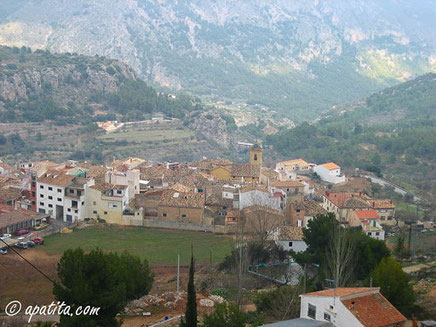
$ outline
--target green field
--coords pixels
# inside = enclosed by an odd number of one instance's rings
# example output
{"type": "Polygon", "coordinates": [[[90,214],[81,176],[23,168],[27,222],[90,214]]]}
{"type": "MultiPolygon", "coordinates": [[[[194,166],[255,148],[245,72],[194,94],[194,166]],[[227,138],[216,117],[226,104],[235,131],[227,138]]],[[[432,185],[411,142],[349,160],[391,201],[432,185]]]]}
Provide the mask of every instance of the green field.
{"type": "Polygon", "coordinates": [[[133,254],[146,259],[152,264],[177,264],[177,254],[181,254],[181,263],[185,264],[189,264],[192,243],[194,250],[194,255],[197,262],[202,263],[209,262],[210,253],[212,253],[213,262],[220,262],[230,252],[232,245],[232,241],[230,237],[220,236],[210,233],[142,228],[127,227],[107,227],[103,228],[98,228],[76,229],[70,234],[56,234],[46,237],[44,246],[37,247],[37,251],[42,251],[50,255],[62,254],[66,249],[80,247],[86,250],[90,250],[98,247],[105,251],[112,251],[121,252],[126,250],[133,254]]]}

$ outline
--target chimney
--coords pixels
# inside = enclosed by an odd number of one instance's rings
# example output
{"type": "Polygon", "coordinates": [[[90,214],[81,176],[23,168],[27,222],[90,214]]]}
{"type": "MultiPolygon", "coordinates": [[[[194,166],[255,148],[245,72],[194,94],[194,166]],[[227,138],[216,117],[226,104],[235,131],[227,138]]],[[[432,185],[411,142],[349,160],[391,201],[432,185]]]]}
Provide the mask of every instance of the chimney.
{"type": "Polygon", "coordinates": [[[329,193],[326,189],[325,194],[328,198],[329,194],[329,193]]]}
{"type": "Polygon", "coordinates": [[[375,205],[375,202],[372,202],[372,206],[374,209],[375,205]]]}

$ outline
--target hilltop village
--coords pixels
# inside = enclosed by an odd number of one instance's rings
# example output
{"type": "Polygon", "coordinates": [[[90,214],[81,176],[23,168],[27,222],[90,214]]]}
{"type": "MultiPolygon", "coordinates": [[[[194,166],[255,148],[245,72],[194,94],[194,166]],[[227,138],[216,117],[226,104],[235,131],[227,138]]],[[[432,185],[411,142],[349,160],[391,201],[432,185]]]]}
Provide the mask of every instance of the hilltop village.
{"type": "Polygon", "coordinates": [[[233,233],[243,223],[247,232],[263,232],[282,244],[286,250],[305,251],[305,245],[302,239],[302,231],[316,215],[332,212],[343,226],[361,228],[364,233],[376,239],[385,240],[384,225],[394,226],[398,224],[395,218],[395,206],[390,199],[374,199],[361,192],[337,192],[330,190],[332,185],[345,185],[349,179],[341,173],[341,167],[333,163],[313,164],[300,159],[277,162],[274,168],[263,167],[263,148],[255,143],[250,149],[249,163],[234,163],[225,159],[205,159],[188,163],[170,162],[153,164],[139,158],[129,158],[125,160],[116,160],[105,166],[95,166],[85,162],[69,161],[61,164],[47,161],[18,163],[15,167],[0,163],[0,233],[5,234],[14,234],[19,230],[56,222],[74,225],[83,222],[98,222],[110,224],[204,231],[219,233],[233,233]]]}

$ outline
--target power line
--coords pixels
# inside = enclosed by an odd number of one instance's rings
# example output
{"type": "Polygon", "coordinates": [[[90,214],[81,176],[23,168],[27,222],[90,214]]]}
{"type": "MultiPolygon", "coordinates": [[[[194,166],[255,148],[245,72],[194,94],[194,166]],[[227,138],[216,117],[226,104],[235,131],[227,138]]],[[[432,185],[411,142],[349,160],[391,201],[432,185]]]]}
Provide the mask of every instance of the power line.
{"type": "Polygon", "coordinates": [[[58,284],[53,280],[46,274],[33,264],[24,257],[17,251],[11,246],[2,239],[1,240],[7,247],[8,248],[14,252],[20,257],[27,263],[30,265],[37,271],[47,279],[54,284],[58,284]]]}

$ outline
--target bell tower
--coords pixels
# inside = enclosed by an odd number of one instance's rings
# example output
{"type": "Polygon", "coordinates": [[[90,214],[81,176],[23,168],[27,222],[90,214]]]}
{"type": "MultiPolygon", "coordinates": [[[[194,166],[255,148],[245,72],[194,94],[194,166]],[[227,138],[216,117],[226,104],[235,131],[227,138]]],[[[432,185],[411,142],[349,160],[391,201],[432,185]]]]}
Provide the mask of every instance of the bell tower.
{"type": "Polygon", "coordinates": [[[257,143],[253,145],[250,150],[250,165],[262,167],[262,147],[258,144],[257,143]]]}

